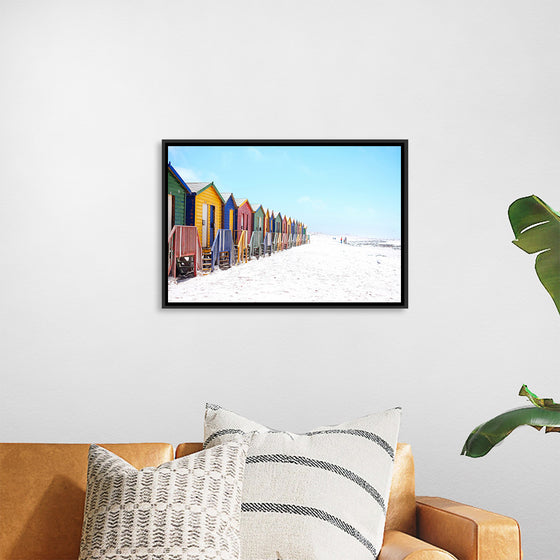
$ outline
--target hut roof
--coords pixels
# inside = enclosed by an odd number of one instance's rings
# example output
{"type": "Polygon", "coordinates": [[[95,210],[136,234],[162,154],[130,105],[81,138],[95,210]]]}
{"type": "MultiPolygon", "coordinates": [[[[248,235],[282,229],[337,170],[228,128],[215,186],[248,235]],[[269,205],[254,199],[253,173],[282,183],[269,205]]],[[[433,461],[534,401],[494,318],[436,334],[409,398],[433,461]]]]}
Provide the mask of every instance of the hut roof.
{"type": "Polygon", "coordinates": [[[222,201],[225,202],[221,194],[216,187],[213,182],[189,182],[187,184],[189,189],[195,194],[199,194],[207,188],[213,187],[216,192],[222,201]]]}
{"type": "Polygon", "coordinates": [[[231,192],[222,192],[220,193],[224,201],[224,203],[227,202],[230,197],[232,198],[235,205],[238,206],[239,206],[236,199],[231,192]]]}
{"type": "Polygon", "coordinates": [[[197,193],[211,185],[213,183],[205,182],[189,182],[188,185],[191,191],[197,193]]]}
{"type": "Polygon", "coordinates": [[[188,192],[192,192],[192,191],[184,181],[179,174],[174,168],[171,164],[172,163],[168,162],[168,169],[178,181],[188,192]]]}

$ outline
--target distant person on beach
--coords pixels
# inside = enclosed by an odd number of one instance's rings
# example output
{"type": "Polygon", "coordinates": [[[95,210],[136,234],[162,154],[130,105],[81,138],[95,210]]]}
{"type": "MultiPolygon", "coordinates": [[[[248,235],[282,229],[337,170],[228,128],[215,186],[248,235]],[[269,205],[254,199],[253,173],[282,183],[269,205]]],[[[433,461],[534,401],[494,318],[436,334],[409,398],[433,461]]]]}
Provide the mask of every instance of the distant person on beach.
{"type": "Polygon", "coordinates": [[[340,241],[341,245],[343,241],[342,237],[341,236],[340,241]]]}
{"type": "Polygon", "coordinates": [[[347,244],[347,237],[345,237],[344,240],[344,244],[347,244]]]}

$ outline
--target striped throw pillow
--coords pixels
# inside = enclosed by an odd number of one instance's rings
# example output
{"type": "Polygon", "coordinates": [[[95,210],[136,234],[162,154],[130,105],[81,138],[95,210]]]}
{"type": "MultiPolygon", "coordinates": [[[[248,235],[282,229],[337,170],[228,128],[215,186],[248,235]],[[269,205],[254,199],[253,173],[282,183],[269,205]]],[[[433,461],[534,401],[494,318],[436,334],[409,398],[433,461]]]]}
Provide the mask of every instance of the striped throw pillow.
{"type": "Polygon", "coordinates": [[[239,534],[241,491],[247,448],[247,442],[235,441],[163,464],[156,468],[150,467],[139,470],[108,450],[96,445],[89,447],[86,499],[79,560],[239,560],[240,539],[239,534]]]}
{"type": "Polygon", "coordinates": [[[243,434],[253,432],[248,454],[243,487],[241,523],[241,560],[330,560],[334,559],[375,560],[382,544],[386,512],[401,412],[400,407],[333,426],[323,426],[303,434],[274,430],[210,403],[206,408],[205,423],[205,448],[217,445],[243,434]]]}

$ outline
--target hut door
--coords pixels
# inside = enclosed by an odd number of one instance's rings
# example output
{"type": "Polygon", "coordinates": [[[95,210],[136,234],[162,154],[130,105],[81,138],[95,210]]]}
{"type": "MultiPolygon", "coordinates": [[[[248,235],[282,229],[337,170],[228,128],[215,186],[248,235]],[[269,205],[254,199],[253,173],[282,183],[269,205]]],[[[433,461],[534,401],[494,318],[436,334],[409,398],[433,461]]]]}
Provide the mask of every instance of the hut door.
{"type": "Polygon", "coordinates": [[[229,212],[229,227],[232,232],[234,228],[233,217],[233,209],[230,209],[229,212]]]}
{"type": "Polygon", "coordinates": [[[202,247],[206,247],[209,245],[208,240],[208,205],[204,203],[202,205],[202,247]]]}
{"type": "Polygon", "coordinates": [[[215,207],[214,205],[210,205],[210,244],[214,241],[215,233],[215,207]]]}
{"type": "Polygon", "coordinates": [[[168,195],[167,220],[168,224],[168,236],[174,224],[173,199],[173,195],[169,194],[168,195]]]}

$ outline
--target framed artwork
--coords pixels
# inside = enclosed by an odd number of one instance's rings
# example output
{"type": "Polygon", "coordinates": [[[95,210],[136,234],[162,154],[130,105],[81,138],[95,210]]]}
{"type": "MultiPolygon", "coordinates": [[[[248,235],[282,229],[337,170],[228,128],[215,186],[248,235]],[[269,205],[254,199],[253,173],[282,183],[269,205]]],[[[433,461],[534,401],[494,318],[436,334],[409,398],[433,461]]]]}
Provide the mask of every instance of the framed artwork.
{"type": "Polygon", "coordinates": [[[407,222],[408,140],[162,140],[162,304],[164,308],[213,307],[352,307],[407,308],[407,222]]]}

